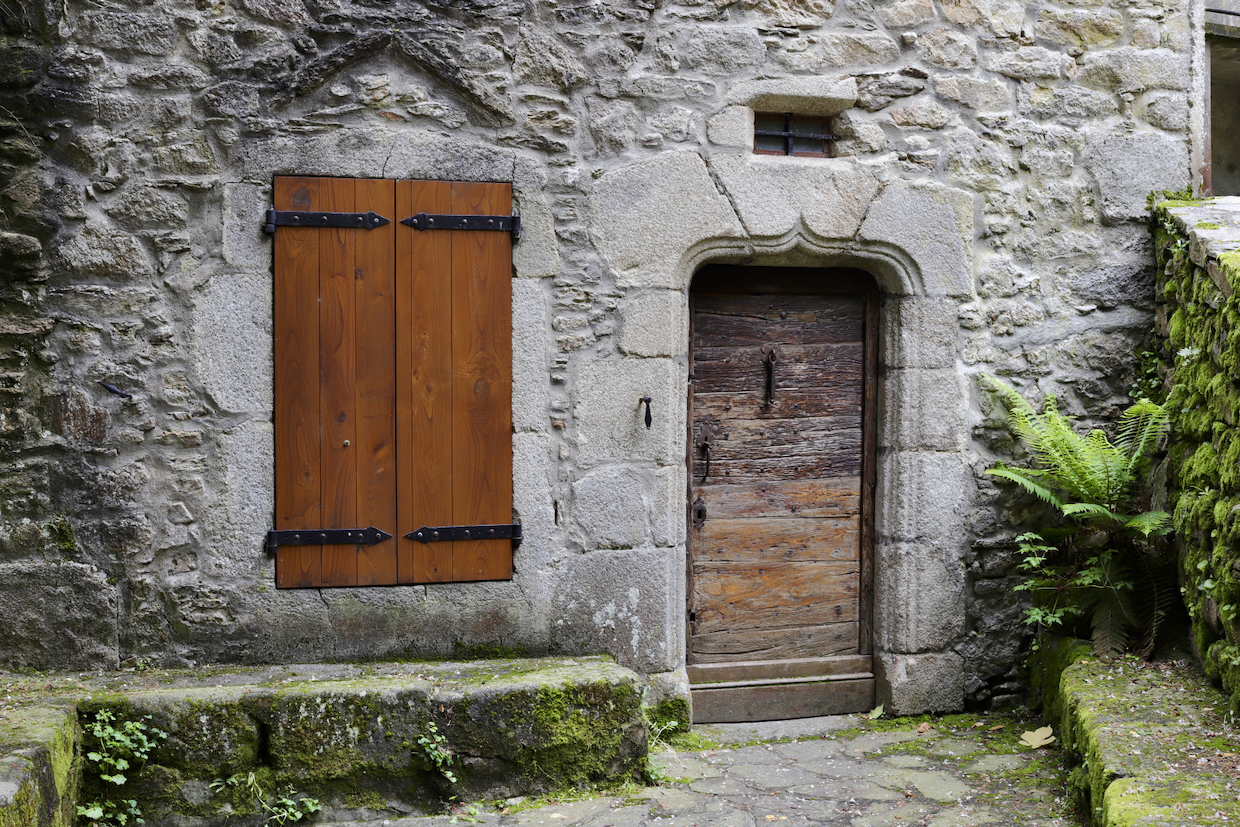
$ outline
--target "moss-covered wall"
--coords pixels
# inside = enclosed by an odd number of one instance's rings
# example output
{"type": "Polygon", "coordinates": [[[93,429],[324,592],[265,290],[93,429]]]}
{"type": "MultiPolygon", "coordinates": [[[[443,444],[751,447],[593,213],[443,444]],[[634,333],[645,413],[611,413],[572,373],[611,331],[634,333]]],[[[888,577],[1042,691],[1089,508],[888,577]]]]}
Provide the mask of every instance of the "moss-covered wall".
{"type": "Polygon", "coordinates": [[[1195,645],[1209,673],[1222,681],[1231,698],[1232,709],[1240,710],[1240,404],[1240,251],[1240,198],[1222,198],[1199,202],[1166,201],[1155,210],[1154,230],[1159,279],[1158,332],[1164,337],[1162,350],[1173,429],[1169,450],[1168,479],[1170,500],[1180,552],[1182,589],[1192,620],[1195,645]]]}

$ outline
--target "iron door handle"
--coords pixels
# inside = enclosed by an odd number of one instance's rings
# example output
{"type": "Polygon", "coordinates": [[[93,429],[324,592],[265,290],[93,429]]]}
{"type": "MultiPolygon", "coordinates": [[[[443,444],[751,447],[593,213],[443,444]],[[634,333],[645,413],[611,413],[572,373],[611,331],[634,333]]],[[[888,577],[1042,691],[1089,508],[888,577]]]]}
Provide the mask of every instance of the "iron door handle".
{"type": "Polygon", "coordinates": [[[761,349],[767,374],[766,379],[767,386],[766,391],[768,405],[773,405],[775,401],[776,391],[776,381],[775,366],[780,356],[779,350],[777,345],[763,345],[761,349]]]}
{"type": "Polygon", "coordinates": [[[701,480],[704,483],[709,475],[713,441],[713,432],[709,423],[704,421],[701,426],[698,447],[704,458],[704,471],[701,480]]]}

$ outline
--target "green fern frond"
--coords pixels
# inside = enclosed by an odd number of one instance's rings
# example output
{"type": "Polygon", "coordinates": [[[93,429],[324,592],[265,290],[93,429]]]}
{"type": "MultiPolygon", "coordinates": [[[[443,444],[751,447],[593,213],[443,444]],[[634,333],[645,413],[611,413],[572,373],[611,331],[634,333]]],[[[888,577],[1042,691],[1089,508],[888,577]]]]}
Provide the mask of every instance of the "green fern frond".
{"type": "Polygon", "coordinates": [[[1063,515],[1076,519],[1098,518],[1118,524],[1126,524],[1124,518],[1103,506],[1092,503],[1068,503],[1062,506],[1063,515]]]}
{"type": "Polygon", "coordinates": [[[1102,658],[1112,658],[1122,656],[1127,646],[1125,615],[1117,592],[1103,592],[1094,609],[1091,617],[1092,639],[1093,650],[1095,655],[1102,658]]]}
{"type": "Polygon", "coordinates": [[[1160,511],[1149,511],[1128,518],[1124,523],[1125,527],[1136,531],[1146,538],[1162,535],[1171,529],[1172,519],[1170,514],[1160,511]]]}
{"type": "Polygon", "coordinates": [[[995,467],[984,472],[1016,483],[1030,493],[1062,511],[1064,505],[1063,501],[1049,489],[1036,482],[1028,473],[1028,469],[1009,468],[1004,466],[995,467]]]}

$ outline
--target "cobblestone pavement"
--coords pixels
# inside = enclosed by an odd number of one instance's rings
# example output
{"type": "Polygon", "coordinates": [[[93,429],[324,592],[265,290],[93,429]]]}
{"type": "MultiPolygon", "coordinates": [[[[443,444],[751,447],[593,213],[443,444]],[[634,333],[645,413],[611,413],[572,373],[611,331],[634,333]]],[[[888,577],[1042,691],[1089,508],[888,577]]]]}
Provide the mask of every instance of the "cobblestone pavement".
{"type": "Polygon", "coordinates": [[[857,732],[857,718],[839,717],[762,724],[701,727],[696,730],[722,745],[702,752],[661,752],[653,761],[671,780],[658,787],[632,789],[617,795],[519,809],[525,802],[515,799],[498,809],[486,808],[474,814],[354,822],[352,827],[424,827],[469,823],[558,827],[738,827],[818,825],[833,827],[1034,827],[1077,827],[1081,822],[1065,813],[1059,786],[1059,756],[1053,752],[1033,752],[1015,743],[1027,723],[1010,717],[962,718],[954,726],[940,721],[921,733],[916,723],[891,731],[857,732]]]}

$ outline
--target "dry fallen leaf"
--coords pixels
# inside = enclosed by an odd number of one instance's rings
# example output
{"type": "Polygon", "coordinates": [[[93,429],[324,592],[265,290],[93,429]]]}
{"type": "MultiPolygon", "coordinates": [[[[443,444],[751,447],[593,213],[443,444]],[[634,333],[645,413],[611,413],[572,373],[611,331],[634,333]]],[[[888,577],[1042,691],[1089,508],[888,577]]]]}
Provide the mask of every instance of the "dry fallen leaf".
{"type": "Polygon", "coordinates": [[[986,725],[982,722],[978,722],[974,724],[973,723],[973,728],[980,728],[986,725]]]}
{"type": "Polygon", "coordinates": [[[995,731],[999,731],[1005,728],[1004,727],[1003,725],[996,725],[991,727],[990,727],[988,731],[994,732],[995,731]]]}
{"type": "Polygon", "coordinates": [[[884,711],[884,705],[880,704],[872,710],[869,713],[867,717],[872,720],[875,720],[883,717],[884,711]]]}
{"type": "Polygon", "coordinates": [[[1051,726],[1046,726],[1033,731],[1027,731],[1022,734],[1021,743],[1026,746],[1036,749],[1046,746],[1052,743],[1056,740],[1051,726]]]}
{"type": "Polygon", "coordinates": [[[917,732],[924,733],[928,731],[932,728],[931,724],[927,722],[922,722],[917,728],[917,732]]]}

